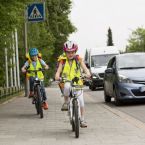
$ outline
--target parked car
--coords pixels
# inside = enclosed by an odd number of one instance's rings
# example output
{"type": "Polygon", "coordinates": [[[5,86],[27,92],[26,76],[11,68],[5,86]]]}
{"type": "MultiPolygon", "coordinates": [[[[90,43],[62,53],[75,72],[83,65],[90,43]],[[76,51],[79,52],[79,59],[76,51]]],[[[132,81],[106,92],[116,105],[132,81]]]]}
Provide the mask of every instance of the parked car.
{"type": "Polygon", "coordinates": [[[133,100],[137,99],[137,100],[141,99],[145,99],[145,53],[125,53],[127,54],[123,54],[117,55],[111,58],[108,63],[107,69],[105,70],[104,79],[104,96],[105,102],[110,102],[112,97],[114,97],[115,103],[117,105],[119,105],[122,101],[133,100]]]}

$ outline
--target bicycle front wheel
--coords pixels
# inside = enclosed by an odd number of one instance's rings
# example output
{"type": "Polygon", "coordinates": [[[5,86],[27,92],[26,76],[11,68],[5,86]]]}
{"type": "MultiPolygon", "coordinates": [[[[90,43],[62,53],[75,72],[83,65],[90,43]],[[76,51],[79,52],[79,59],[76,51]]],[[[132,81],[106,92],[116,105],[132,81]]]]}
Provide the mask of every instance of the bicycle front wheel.
{"type": "Polygon", "coordinates": [[[79,129],[80,125],[79,116],[78,111],[79,113],[78,108],[78,104],[77,100],[74,100],[73,103],[73,111],[74,125],[75,137],[78,138],[79,136],[79,129]]]}
{"type": "Polygon", "coordinates": [[[43,113],[42,104],[42,98],[40,90],[40,86],[38,84],[37,89],[37,103],[38,111],[40,115],[40,118],[43,118],[44,117],[43,113]]]}
{"type": "Polygon", "coordinates": [[[36,99],[35,106],[37,114],[38,116],[39,114],[39,105],[37,100],[36,99]]]}

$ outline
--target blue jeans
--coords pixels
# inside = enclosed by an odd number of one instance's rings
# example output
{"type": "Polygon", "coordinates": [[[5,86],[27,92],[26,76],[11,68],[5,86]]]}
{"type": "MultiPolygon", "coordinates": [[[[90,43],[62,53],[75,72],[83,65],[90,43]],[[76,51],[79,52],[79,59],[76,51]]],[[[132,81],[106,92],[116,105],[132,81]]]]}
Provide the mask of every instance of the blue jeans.
{"type": "MultiPolygon", "coordinates": [[[[41,82],[41,90],[43,95],[43,99],[44,101],[48,99],[47,98],[45,90],[44,84],[45,83],[41,82]]],[[[30,91],[34,91],[34,82],[35,78],[34,77],[30,77],[29,79],[30,85],[30,91]]]]}

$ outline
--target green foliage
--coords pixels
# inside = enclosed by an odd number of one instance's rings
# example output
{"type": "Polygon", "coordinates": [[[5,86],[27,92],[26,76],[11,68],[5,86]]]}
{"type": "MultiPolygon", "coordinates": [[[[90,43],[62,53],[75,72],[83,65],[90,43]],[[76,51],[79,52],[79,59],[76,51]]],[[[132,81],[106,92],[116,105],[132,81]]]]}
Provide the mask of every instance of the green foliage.
{"type": "Polygon", "coordinates": [[[141,27],[138,28],[134,31],[132,33],[128,41],[128,44],[126,48],[127,52],[145,52],[145,29],[141,27]]]}
{"type": "Polygon", "coordinates": [[[108,38],[107,42],[107,46],[113,46],[114,44],[113,45],[112,35],[112,31],[110,27],[109,27],[107,36],[108,38]]]}
{"type": "MultiPolygon", "coordinates": [[[[12,31],[13,33],[15,28],[19,29],[20,27],[23,23],[24,19],[24,14],[23,16],[24,11],[24,7],[26,2],[26,0],[1,0],[0,3],[0,15],[1,19],[0,28],[0,47],[1,51],[0,52],[1,60],[5,60],[5,55],[4,51],[6,47],[8,50],[8,58],[11,57],[13,52],[11,48],[12,44],[12,31]]],[[[0,67],[1,65],[0,72],[0,77],[1,81],[0,82],[0,86],[4,86],[5,82],[5,65],[4,61],[0,61],[0,67]]],[[[11,67],[14,67],[12,66],[8,65],[11,67]]]]}
{"type": "Polygon", "coordinates": [[[55,48],[53,57],[55,58],[62,53],[62,48],[63,44],[67,39],[70,33],[74,32],[75,30],[75,28],[71,23],[68,17],[68,15],[70,12],[71,5],[71,1],[69,0],[47,0],[47,4],[46,5],[48,13],[48,25],[50,29],[51,34],[53,35],[55,39],[54,46],[55,48]]]}
{"type": "MultiPolygon", "coordinates": [[[[62,48],[63,44],[67,39],[70,33],[74,32],[76,29],[72,24],[69,19],[69,14],[71,10],[71,0],[45,0],[46,12],[46,19],[44,22],[34,23],[27,22],[28,31],[27,36],[28,34],[28,48],[35,47],[37,47],[42,54],[43,59],[48,63],[51,68],[48,72],[44,73],[47,78],[47,82],[50,77],[53,77],[55,69],[55,63],[57,59],[57,56],[61,54],[62,52],[62,48]]],[[[1,19],[0,28],[0,49],[1,47],[0,55],[2,60],[4,60],[5,59],[4,54],[4,48],[7,47],[8,49],[8,56],[10,59],[13,53],[13,52],[11,48],[12,44],[12,33],[16,27],[18,31],[18,37],[20,68],[21,68],[25,61],[24,35],[24,22],[25,20],[24,13],[26,9],[28,2],[27,0],[3,0],[1,1],[0,2],[0,10],[1,8],[0,15],[1,19]]],[[[0,62],[0,80],[1,78],[0,86],[2,86],[5,82],[5,65],[1,60],[0,62]]],[[[29,0],[29,3],[35,1],[33,0],[29,0]]],[[[37,0],[37,2],[42,2],[42,0],[37,0]]],[[[9,67],[14,67],[11,65],[9,65],[9,67]]],[[[20,77],[23,78],[23,76],[20,77]]]]}

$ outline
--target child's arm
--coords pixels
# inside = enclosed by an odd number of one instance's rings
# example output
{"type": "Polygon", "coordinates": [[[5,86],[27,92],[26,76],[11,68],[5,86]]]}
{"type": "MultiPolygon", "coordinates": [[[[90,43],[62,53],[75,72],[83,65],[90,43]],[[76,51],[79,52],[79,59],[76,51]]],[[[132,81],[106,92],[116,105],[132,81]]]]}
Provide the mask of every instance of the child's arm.
{"type": "Polygon", "coordinates": [[[50,67],[46,64],[45,63],[44,67],[47,71],[49,68],[50,67]]]}
{"type": "Polygon", "coordinates": [[[26,69],[29,65],[27,61],[26,61],[22,68],[21,69],[22,72],[25,73],[26,73],[26,69]]]}
{"type": "Polygon", "coordinates": [[[91,76],[91,74],[89,70],[86,66],[83,60],[81,58],[80,64],[83,70],[87,76],[86,77],[90,78],[91,76]]]}
{"type": "Polygon", "coordinates": [[[62,63],[60,62],[56,73],[55,76],[55,80],[59,80],[60,79],[60,75],[62,71],[62,63]]]}
{"type": "Polygon", "coordinates": [[[44,67],[46,70],[50,68],[49,67],[44,60],[41,59],[41,63],[44,67]]]}

